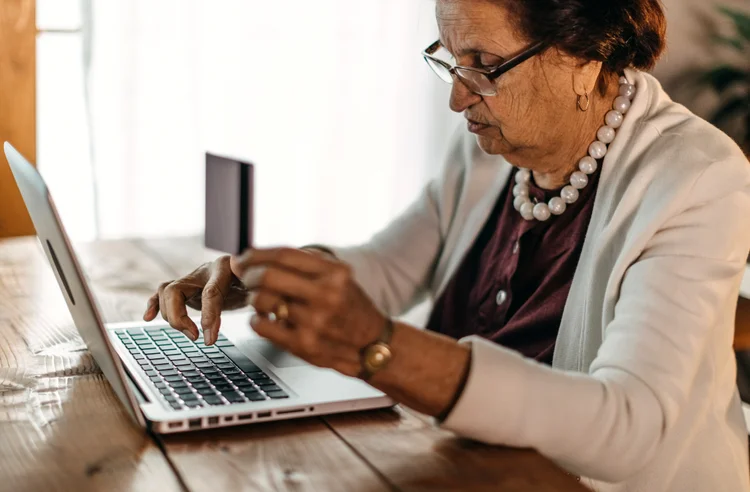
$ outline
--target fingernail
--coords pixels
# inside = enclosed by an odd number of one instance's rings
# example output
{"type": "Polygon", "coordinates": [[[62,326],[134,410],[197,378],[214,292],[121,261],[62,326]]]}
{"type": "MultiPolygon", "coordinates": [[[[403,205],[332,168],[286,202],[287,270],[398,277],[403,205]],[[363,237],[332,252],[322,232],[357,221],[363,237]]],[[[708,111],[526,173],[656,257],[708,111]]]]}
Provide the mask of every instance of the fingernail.
{"type": "Polygon", "coordinates": [[[182,330],[182,333],[190,339],[190,340],[195,342],[197,339],[197,338],[191,331],[187,330],[182,330]]]}
{"type": "Polygon", "coordinates": [[[212,340],[211,333],[210,329],[207,329],[203,330],[203,336],[204,342],[207,346],[212,344],[212,340]]]}

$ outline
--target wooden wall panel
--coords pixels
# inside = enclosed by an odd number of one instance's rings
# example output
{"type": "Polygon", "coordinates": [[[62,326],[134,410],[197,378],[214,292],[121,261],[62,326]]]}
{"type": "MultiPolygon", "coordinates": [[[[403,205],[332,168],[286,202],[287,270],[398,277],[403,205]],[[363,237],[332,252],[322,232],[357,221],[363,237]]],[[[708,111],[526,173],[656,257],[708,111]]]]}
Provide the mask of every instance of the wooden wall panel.
{"type": "MultiPolygon", "coordinates": [[[[0,142],[9,141],[24,155],[33,162],[36,161],[36,0],[0,0],[0,142]]],[[[3,153],[0,152],[0,223],[0,237],[31,235],[36,234],[3,153]]]]}

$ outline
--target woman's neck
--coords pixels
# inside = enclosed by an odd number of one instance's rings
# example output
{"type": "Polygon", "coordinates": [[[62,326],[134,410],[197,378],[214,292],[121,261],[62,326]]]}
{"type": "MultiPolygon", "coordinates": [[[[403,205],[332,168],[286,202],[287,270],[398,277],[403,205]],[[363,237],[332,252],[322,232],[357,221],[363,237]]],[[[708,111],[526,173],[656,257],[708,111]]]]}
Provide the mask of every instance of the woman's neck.
{"type": "Polygon", "coordinates": [[[583,113],[583,117],[578,124],[564,126],[568,133],[562,140],[571,144],[559,146],[547,156],[548,162],[537,162],[536,169],[551,169],[551,171],[536,171],[532,169],[534,182],[542,189],[551,190],[560,188],[569,183],[570,175],[578,169],[578,163],[581,158],[587,155],[590,144],[597,139],[597,131],[604,123],[605,115],[612,108],[612,103],[620,90],[616,81],[613,83],[609,83],[607,92],[603,96],[593,97],[589,110],[583,113]]]}

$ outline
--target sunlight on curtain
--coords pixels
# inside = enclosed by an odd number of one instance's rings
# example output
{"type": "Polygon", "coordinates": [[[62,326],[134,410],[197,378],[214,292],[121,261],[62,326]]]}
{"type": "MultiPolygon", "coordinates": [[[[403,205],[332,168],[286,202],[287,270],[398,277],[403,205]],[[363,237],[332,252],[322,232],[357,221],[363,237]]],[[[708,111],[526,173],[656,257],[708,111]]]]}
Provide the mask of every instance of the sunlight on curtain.
{"type": "Polygon", "coordinates": [[[437,37],[432,2],[393,0],[364,1],[338,0],[296,1],[225,0],[215,1],[147,0],[94,2],[93,62],[91,84],[96,185],[99,196],[100,228],[103,237],[201,234],[204,220],[204,152],[208,151],[253,161],[256,165],[255,237],[260,245],[317,242],[348,244],[366,240],[411,202],[438,167],[447,136],[458,121],[447,109],[448,86],[435,79],[420,57],[420,51],[437,37]]]}

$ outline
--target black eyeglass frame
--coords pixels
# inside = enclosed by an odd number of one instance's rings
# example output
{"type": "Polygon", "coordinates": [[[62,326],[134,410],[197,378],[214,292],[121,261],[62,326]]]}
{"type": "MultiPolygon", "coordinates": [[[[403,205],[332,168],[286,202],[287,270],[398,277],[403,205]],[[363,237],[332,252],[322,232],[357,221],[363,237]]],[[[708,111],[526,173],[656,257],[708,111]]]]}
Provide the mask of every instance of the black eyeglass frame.
{"type": "Polygon", "coordinates": [[[463,70],[475,72],[485,76],[492,82],[502,75],[527,60],[545,50],[547,46],[543,41],[530,46],[517,55],[506,61],[494,69],[489,70],[473,67],[469,67],[458,65],[453,66],[448,63],[433,56],[443,45],[438,39],[421,53],[430,67],[435,71],[427,59],[428,59],[446,68],[450,74],[464,80],[456,71],[463,70]]]}

